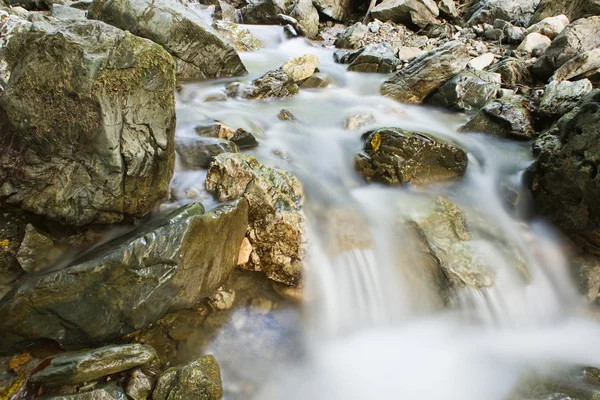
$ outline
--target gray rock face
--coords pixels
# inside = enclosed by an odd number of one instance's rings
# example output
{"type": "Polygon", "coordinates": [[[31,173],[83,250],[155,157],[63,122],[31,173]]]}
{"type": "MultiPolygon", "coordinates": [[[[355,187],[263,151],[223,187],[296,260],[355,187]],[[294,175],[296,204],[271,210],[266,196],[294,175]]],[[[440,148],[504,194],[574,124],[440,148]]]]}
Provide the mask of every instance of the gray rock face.
{"type": "Polygon", "coordinates": [[[356,159],[356,169],[369,181],[375,181],[390,184],[425,184],[453,179],[464,175],[467,167],[467,156],[465,152],[457,147],[421,133],[405,131],[399,128],[382,128],[367,132],[364,136],[365,140],[364,153],[360,153],[356,159]]]}
{"type": "Polygon", "coordinates": [[[478,3],[476,8],[467,22],[468,26],[483,23],[492,23],[497,19],[517,23],[522,26],[527,26],[533,15],[540,0],[483,0],[478,3]]]}
{"type": "Polygon", "coordinates": [[[239,249],[247,227],[247,201],[238,200],[204,214],[200,203],[192,203],[146,224],[138,229],[95,250],[65,269],[21,279],[14,289],[0,301],[0,312],[6,316],[0,323],[0,335],[4,338],[0,344],[0,352],[4,353],[39,339],[51,339],[68,348],[75,348],[118,338],[152,323],[168,312],[189,307],[213,292],[231,272],[236,265],[239,249]]]}
{"type": "Polygon", "coordinates": [[[519,139],[530,139],[535,135],[531,113],[526,106],[526,99],[518,95],[509,95],[492,101],[488,103],[471,118],[461,129],[463,131],[485,133],[500,137],[519,139]]]}
{"type": "Polygon", "coordinates": [[[53,4],[51,8],[51,15],[55,18],[62,20],[85,20],[86,16],[85,11],[75,8],[58,4],[53,4]]]}
{"type": "Polygon", "coordinates": [[[576,82],[562,81],[553,81],[545,87],[544,92],[538,111],[542,115],[552,117],[558,117],[563,115],[575,107],[576,103],[580,100],[593,89],[592,84],[589,80],[585,79],[576,82]]]}
{"type": "Polygon", "coordinates": [[[302,211],[303,193],[301,185],[297,178],[288,172],[262,165],[253,157],[245,154],[222,154],[215,157],[207,174],[206,189],[215,194],[219,200],[223,201],[241,196],[245,197],[250,205],[249,218],[250,223],[247,236],[253,249],[248,263],[243,266],[245,269],[261,271],[271,279],[292,286],[301,285],[306,238],[304,215],[302,211]]]}
{"type": "Polygon", "coordinates": [[[246,24],[277,24],[279,19],[278,14],[285,14],[290,2],[289,0],[252,0],[254,1],[249,1],[247,5],[241,8],[242,21],[246,24]]]}
{"type": "Polygon", "coordinates": [[[551,78],[553,80],[577,80],[589,78],[597,86],[600,82],[600,48],[596,48],[585,52],[577,56],[572,58],[560,67],[551,78]]]}
{"type": "Polygon", "coordinates": [[[281,70],[277,70],[273,71],[270,71],[253,81],[250,86],[244,89],[242,96],[248,99],[259,99],[282,98],[292,97],[298,93],[299,89],[297,84],[293,81],[291,77],[281,70]]]}
{"type": "Polygon", "coordinates": [[[229,20],[215,20],[213,26],[218,33],[238,51],[250,51],[257,50],[263,47],[263,43],[245,28],[229,20]]]}
{"type": "Polygon", "coordinates": [[[319,30],[319,15],[317,10],[311,0],[295,0],[288,8],[286,13],[297,20],[304,30],[305,34],[310,38],[313,39],[317,38],[319,30]]]}
{"type": "Polygon", "coordinates": [[[113,384],[101,385],[89,391],[66,395],[59,395],[47,396],[41,397],[45,400],[127,400],[127,397],[121,388],[113,384]]]}
{"type": "Polygon", "coordinates": [[[400,60],[394,56],[394,51],[389,45],[381,44],[374,45],[369,45],[349,56],[351,63],[348,68],[348,71],[360,72],[389,73],[396,71],[396,67],[400,64],[400,60]]]}
{"type": "Polygon", "coordinates": [[[59,355],[51,359],[50,363],[45,368],[31,376],[31,383],[57,386],[81,383],[94,380],[139,366],[147,364],[157,358],[156,352],[151,346],[136,344],[127,344],[125,345],[111,345],[91,350],[64,355],[59,355]]]}
{"type": "Polygon", "coordinates": [[[199,137],[191,139],[179,140],[176,146],[176,150],[180,160],[184,167],[192,169],[201,169],[208,168],[211,162],[213,157],[219,154],[231,152],[232,153],[238,152],[237,146],[232,142],[228,140],[216,138],[199,137]]]}
{"type": "Polygon", "coordinates": [[[554,127],[539,137],[534,143],[534,152],[539,157],[531,168],[533,176],[532,185],[533,195],[540,212],[547,217],[583,248],[594,254],[600,254],[600,204],[597,200],[600,193],[600,178],[596,172],[598,168],[600,149],[600,90],[595,90],[584,97],[572,111],[562,117],[554,127]]]}
{"type": "Polygon", "coordinates": [[[194,12],[176,1],[162,0],[95,0],[88,13],[88,18],[100,20],[139,36],[147,38],[163,46],[175,59],[177,63],[177,74],[181,78],[203,79],[243,75],[247,72],[234,48],[222,38],[194,12]]]}
{"type": "Polygon", "coordinates": [[[579,19],[568,26],[554,39],[549,47],[533,66],[533,72],[540,77],[546,79],[552,75],[554,71],[571,59],[587,51],[600,47],[600,16],[594,16],[592,17],[579,19]]]}
{"type": "Polygon", "coordinates": [[[466,68],[466,66],[470,59],[468,52],[468,46],[464,43],[456,41],[451,41],[415,59],[404,69],[400,71],[389,80],[384,83],[381,88],[381,93],[385,96],[390,97],[400,102],[413,103],[420,103],[448,80],[466,68]]]}
{"type": "Polygon", "coordinates": [[[18,251],[16,257],[19,264],[24,271],[31,272],[40,271],[52,265],[57,259],[60,254],[55,248],[53,240],[51,237],[35,228],[32,224],[27,224],[25,228],[25,233],[18,251]]]}
{"type": "Polygon", "coordinates": [[[147,373],[141,368],[134,368],[131,373],[125,389],[126,395],[134,400],[145,400],[149,398],[153,388],[154,388],[156,382],[156,378],[152,375],[147,373]]]}
{"type": "Polygon", "coordinates": [[[501,75],[502,83],[510,87],[521,84],[528,85],[531,81],[531,75],[527,66],[524,62],[517,58],[510,57],[502,60],[492,65],[487,69],[491,72],[496,72],[501,75]]]}
{"type": "Polygon", "coordinates": [[[529,57],[534,56],[538,56],[545,52],[551,43],[551,39],[543,34],[533,32],[528,34],[517,48],[516,51],[523,53],[529,57]]]}
{"type": "Polygon", "coordinates": [[[361,43],[365,37],[368,31],[368,27],[359,22],[355,24],[348,27],[343,31],[338,34],[334,43],[336,47],[344,49],[357,49],[361,47],[361,43]]]}
{"type": "Polygon", "coordinates": [[[376,5],[371,11],[371,16],[376,19],[383,21],[391,21],[404,24],[413,24],[421,28],[425,27],[432,24],[437,24],[440,22],[436,19],[439,15],[439,9],[436,3],[432,0],[383,0],[380,4],[376,5]]]}
{"type": "Polygon", "coordinates": [[[317,9],[319,13],[323,14],[335,20],[342,21],[350,13],[351,9],[352,1],[350,0],[313,0],[313,3],[317,9]]]}
{"type": "Polygon", "coordinates": [[[567,16],[563,14],[560,15],[546,18],[532,25],[527,29],[526,33],[539,33],[553,39],[560,34],[565,27],[569,25],[570,22],[567,16]]]}
{"type": "Polygon", "coordinates": [[[164,372],[159,378],[155,389],[152,395],[152,400],[220,400],[223,394],[219,365],[212,355],[208,355],[184,365],[171,368],[164,372]]]}
{"type": "Polygon", "coordinates": [[[428,101],[432,104],[447,107],[462,111],[478,110],[482,107],[490,100],[495,98],[497,93],[500,88],[501,80],[500,74],[483,71],[467,70],[458,74],[443,85],[428,101]]]}
{"type": "Polygon", "coordinates": [[[542,0],[537,8],[535,13],[530,22],[534,24],[539,22],[546,18],[553,17],[561,14],[565,14],[571,22],[581,18],[597,15],[600,15],[600,0],[542,0]]]}
{"type": "Polygon", "coordinates": [[[91,223],[114,223],[127,218],[144,216],[161,200],[166,197],[173,170],[175,113],[173,92],[175,84],[174,65],[170,56],[158,45],[97,21],[78,21],[55,26],[35,22],[30,31],[25,33],[15,58],[12,78],[0,101],[0,141],[4,150],[0,158],[0,197],[2,201],[54,220],[73,225],[83,225],[91,223]],[[47,51],[50,43],[55,51],[47,51]]]}

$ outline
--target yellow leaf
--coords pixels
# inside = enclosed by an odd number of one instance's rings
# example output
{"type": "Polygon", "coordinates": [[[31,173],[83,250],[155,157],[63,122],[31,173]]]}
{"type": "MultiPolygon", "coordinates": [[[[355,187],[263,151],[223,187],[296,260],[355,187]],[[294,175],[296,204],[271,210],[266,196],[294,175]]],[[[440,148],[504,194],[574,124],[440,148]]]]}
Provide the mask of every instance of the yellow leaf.
{"type": "Polygon", "coordinates": [[[374,152],[378,151],[379,148],[381,144],[381,137],[379,134],[375,134],[371,140],[370,142],[373,150],[374,152]]]}
{"type": "Polygon", "coordinates": [[[9,240],[7,239],[3,239],[5,240],[0,240],[0,246],[4,246],[2,247],[8,246],[9,242],[9,240]]]}
{"type": "Polygon", "coordinates": [[[19,372],[20,367],[26,364],[32,358],[30,353],[25,352],[14,356],[9,360],[9,368],[16,372],[19,372]]]}

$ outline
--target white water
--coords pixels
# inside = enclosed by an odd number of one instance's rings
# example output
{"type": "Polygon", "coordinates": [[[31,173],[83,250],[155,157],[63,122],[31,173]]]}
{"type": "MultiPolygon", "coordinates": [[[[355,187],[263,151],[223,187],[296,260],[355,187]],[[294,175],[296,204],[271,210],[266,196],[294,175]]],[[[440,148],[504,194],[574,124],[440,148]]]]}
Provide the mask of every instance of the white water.
{"type": "MultiPolygon", "coordinates": [[[[529,211],[525,192],[515,212],[507,212],[500,189],[502,184],[521,190],[521,172],[532,162],[528,144],[504,141],[482,135],[455,133],[465,116],[453,115],[426,107],[402,105],[377,94],[385,75],[346,73],[346,66],[334,64],[331,50],[312,46],[303,40],[284,41],[279,27],[250,27],[268,48],[241,56],[249,71],[248,82],[295,56],[313,52],[321,61],[320,69],[334,80],[328,89],[302,91],[292,99],[268,101],[229,100],[225,102],[204,102],[205,96],[224,90],[225,81],[185,85],[179,97],[178,137],[194,135],[193,127],[213,118],[256,134],[261,144],[251,152],[263,163],[289,170],[301,178],[307,194],[305,209],[312,233],[307,272],[307,297],[312,300],[306,307],[305,319],[299,328],[304,339],[293,345],[302,347],[303,357],[262,368],[259,352],[252,357],[227,355],[237,361],[237,374],[255,380],[255,389],[249,397],[263,400],[300,399],[504,400],[524,371],[530,368],[550,373],[557,368],[577,365],[600,366],[600,324],[586,318],[569,274],[564,249],[552,229],[542,221],[524,221],[519,219],[529,211]],[[496,239],[479,238],[473,244],[497,275],[493,288],[480,290],[464,289],[459,294],[460,306],[451,311],[442,307],[414,263],[414,249],[396,223],[401,215],[422,212],[429,198],[445,194],[464,210],[475,210],[496,239]],[[470,154],[467,174],[459,184],[413,188],[385,187],[373,184],[365,185],[354,171],[353,158],[362,145],[360,135],[370,127],[354,132],[343,130],[343,121],[349,114],[371,111],[378,121],[369,127],[391,126],[426,132],[458,143],[470,154]],[[334,210],[348,210],[358,221],[346,234],[369,238],[370,245],[348,250],[322,231],[334,210]],[[502,254],[500,242],[510,243],[527,266],[532,282],[525,283],[515,264],[502,254]],[[281,109],[290,110],[300,122],[296,124],[276,118],[281,109]]],[[[198,172],[178,171],[173,184],[180,191],[204,179],[198,172]]],[[[227,393],[227,373],[223,374],[227,393]]]]}

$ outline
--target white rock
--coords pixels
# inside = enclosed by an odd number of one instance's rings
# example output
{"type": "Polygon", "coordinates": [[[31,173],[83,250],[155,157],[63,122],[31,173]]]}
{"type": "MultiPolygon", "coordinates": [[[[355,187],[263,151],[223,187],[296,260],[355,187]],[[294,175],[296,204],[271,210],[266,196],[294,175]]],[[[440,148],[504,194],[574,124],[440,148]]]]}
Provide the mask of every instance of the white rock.
{"type": "Polygon", "coordinates": [[[516,50],[531,55],[535,52],[543,53],[551,44],[552,40],[548,37],[539,33],[534,32],[529,34],[528,34],[518,47],[516,50]]]}
{"type": "Polygon", "coordinates": [[[492,53],[485,53],[473,59],[467,64],[468,68],[470,68],[476,70],[482,70],[493,63],[495,58],[494,54],[492,53]]]}
{"type": "Polygon", "coordinates": [[[539,33],[544,35],[550,38],[550,39],[554,39],[570,22],[567,16],[563,14],[553,17],[546,18],[539,22],[529,27],[526,31],[527,34],[534,33],[539,33]]]}
{"type": "Polygon", "coordinates": [[[419,56],[425,52],[416,47],[411,47],[401,46],[398,50],[397,57],[398,59],[403,60],[410,60],[419,56]]]}
{"type": "Polygon", "coordinates": [[[312,54],[306,54],[300,57],[296,57],[291,59],[282,65],[281,69],[295,82],[301,81],[311,76],[319,65],[319,60],[317,56],[312,54]]]}

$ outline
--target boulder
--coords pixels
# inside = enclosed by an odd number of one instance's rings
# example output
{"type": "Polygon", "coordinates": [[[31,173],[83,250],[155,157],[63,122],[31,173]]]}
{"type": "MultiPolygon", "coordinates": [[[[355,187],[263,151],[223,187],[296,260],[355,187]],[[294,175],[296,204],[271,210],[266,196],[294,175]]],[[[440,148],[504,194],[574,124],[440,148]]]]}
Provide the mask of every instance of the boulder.
{"type": "Polygon", "coordinates": [[[394,56],[394,51],[389,45],[383,44],[376,44],[374,45],[369,45],[355,52],[355,54],[350,55],[349,60],[352,60],[348,68],[348,71],[361,72],[384,73],[396,72],[396,67],[400,64],[400,60],[394,56]]]}
{"type": "Polygon", "coordinates": [[[493,29],[487,30],[483,35],[490,40],[495,40],[510,44],[519,44],[524,38],[526,34],[526,29],[522,27],[515,26],[509,22],[502,19],[496,19],[493,23],[493,29]]]}
{"type": "Polygon", "coordinates": [[[352,0],[313,0],[313,3],[317,9],[319,13],[324,15],[329,18],[339,21],[343,21],[346,17],[351,11],[352,0]]]}
{"type": "Polygon", "coordinates": [[[177,63],[177,72],[179,78],[202,79],[245,75],[247,71],[234,48],[226,41],[197,14],[192,10],[176,1],[164,0],[95,0],[88,13],[88,18],[100,20],[139,36],[149,39],[159,44],[173,56],[177,63]]]}
{"type": "Polygon", "coordinates": [[[600,16],[578,19],[566,27],[552,42],[546,51],[536,62],[533,67],[533,72],[540,77],[544,79],[548,78],[561,66],[571,59],[587,51],[600,47],[600,16]]]}
{"type": "Polygon", "coordinates": [[[297,94],[299,90],[298,86],[290,76],[281,70],[276,70],[274,71],[270,71],[255,80],[247,87],[243,90],[242,97],[249,99],[260,99],[283,98],[291,97],[297,94]]]}
{"type": "Polygon", "coordinates": [[[299,57],[295,57],[289,60],[279,68],[290,77],[293,81],[297,83],[306,79],[310,77],[315,71],[319,65],[319,61],[318,57],[312,54],[306,54],[299,57]]]}
{"type": "Polygon", "coordinates": [[[97,386],[90,390],[72,394],[42,396],[44,400],[127,400],[127,397],[121,388],[113,384],[103,384],[97,386]]]}
{"type": "Polygon", "coordinates": [[[583,79],[575,82],[563,81],[553,81],[549,84],[545,86],[544,93],[537,111],[541,115],[549,117],[559,117],[565,114],[569,111],[574,108],[578,101],[582,99],[585,95],[593,90],[592,84],[588,79],[583,79]]]}
{"type": "Polygon", "coordinates": [[[467,155],[463,150],[454,145],[442,141],[431,136],[416,132],[411,132],[398,128],[380,128],[363,134],[365,141],[363,153],[359,153],[356,159],[356,167],[366,180],[380,182],[388,184],[426,184],[454,179],[464,175],[467,167],[467,155]]]}
{"type": "Polygon", "coordinates": [[[345,49],[358,49],[363,44],[361,44],[366,35],[368,31],[368,27],[362,23],[358,22],[348,27],[337,35],[336,39],[334,43],[335,47],[345,49]]]}
{"type": "Polygon", "coordinates": [[[516,51],[521,52],[530,57],[532,56],[537,57],[544,53],[550,45],[552,41],[549,37],[542,35],[544,34],[533,32],[528,34],[517,48],[516,51]]]}
{"type": "Polygon", "coordinates": [[[485,53],[469,61],[467,65],[471,70],[481,71],[492,64],[495,60],[495,55],[492,53],[485,53]]]}
{"type": "Polygon", "coordinates": [[[211,355],[207,355],[183,365],[170,368],[163,373],[159,378],[155,389],[152,395],[152,400],[218,400],[222,398],[223,392],[221,381],[220,369],[215,357],[211,355]]]}
{"type": "Polygon", "coordinates": [[[465,70],[446,82],[428,101],[429,103],[462,111],[478,110],[482,107],[489,101],[495,98],[497,93],[500,89],[501,79],[500,74],[491,72],[471,70],[465,70]]]}
{"type": "Polygon", "coordinates": [[[498,72],[501,76],[502,84],[509,87],[513,87],[519,85],[527,85],[531,83],[531,76],[527,64],[518,58],[513,57],[509,57],[501,60],[487,68],[491,72],[498,72]]]}
{"type": "Polygon", "coordinates": [[[518,24],[522,26],[527,26],[533,15],[540,0],[482,0],[476,4],[474,10],[466,23],[469,27],[476,24],[487,23],[491,24],[497,19],[507,21],[518,24]]]}
{"type": "Polygon", "coordinates": [[[302,211],[303,195],[302,187],[297,178],[288,172],[260,164],[254,157],[244,154],[222,154],[215,157],[207,174],[206,188],[222,201],[242,196],[248,200],[250,224],[246,235],[253,249],[248,263],[244,265],[245,269],[261,271],[273,280],[291,286],[299,286],[302,282],[302,277],[306,238],[304,215],[302,211]]]}
{"type": "Polygon", "coordinates": [[[275,25],[279,23],[279,14],[285,14],[290,2],[289,0],[251,0],[243,7],[240,10],[242,22],[245,24],[266,24],[275,25]]]}
{"type": "Polygon", "coordinates": [[[14,66],[15,60],[19,53],[18,49],[26,36],[26,34],[31,28],[32,23],[24,18],[4,10],[0,9],[0,94],[5,90],[9,80],[11,71],[14,66]]]}
{"type": "Polygon", "coordinates": [[[600,142],[600,90],[595,90],[584,97],[575,108],[561,118],[553,127],[538,138],[533,145],[534,153],[538,158],[531,168],[531,187],[534,199],[541,214],[547,217],[578,244],[586,250],[596,255],[600,254],[600,204],[597,200],[600,193],[600,178],[596,172],[599,166],[600,142]]]}
{"type": "Polygon", "coordinates": [[[158,45],[98,21],[77,21],[51,25],[37,21],[23,37],[14,62],[13,75],[0,101],[0,140],[3,150],[0,156],[0,198],[3,202],[59,222],[79,226],[92,223],[106,224],[144,216],[159,202],[167,196],[174,162],[175,103],[174,98],[175,77],[173,59],[158,45]]]}
{"type": "Polygon", "coordinates": [[[54,18],[67,21],[72,20],[83,20],[87,19],[85,11],[75,8],[58,4],[53,4],[51,7],[51,14],[54,18]]]}
{"type": "Polygon", "coordinates": [[[531,24],[535,24],[547,18],[561,15],[562,14],[566,15],[571,22],[581,18],[597,15],[600,15],[600,0],[541,0],[531,20],[531,24]]]}
{"type": "Polygon", "coordinates": [[[53,239],[47,234],[38,230],[33,224],[27,224],[25,228],[25,233],[16,255],[17,260],[22,269],[27,272],[37,272],[53,265],[59,257],[61,253],[55,246],[53,239]]]}
{"type": "Polygon", "coordinates": [[[136,368],[132,370],[126,385],[125,390],[128,397],[134,400],[148,400],[156,382],[156,378],[153,373],[149,373],[141,368],[136,368]]]}
{"type": "Polygon", "coordinates": [[[150,346],[138,344],[126,344],[124,345],[111,345],[95,349],[55,356],[49,359],[47,364],[42,370],[32,375],[29,381],[35,384],[41,384],[51,386],[59,386],[83,383],[94,380],[139,366],[148,364],[157,359],[156,351],[150,346]]]}
{"type": "Polygon", "coordinates": [[[409,103],[420,103],[448,80],[464,70],[470,59],[469,52],[469,46],[458,41],[451,41],[415,59],[404,69],[398,72],[381,86],[381,93],[398,101],[409,103]]]}
{"type": "Polygon", "coordinates": [[[551,39],[556,38],[564,29],[570,23],[569,19],[566,15],[562,14],[554,17],[549,17],[542,20],[541,21],[530,26],[526,31],[527,34],[534,33],[539,33],[546,36],[551,39]]]}
{"type": "Polygon", "coordinates": [[[435,25],[440,22],[436,19],[439,15],[439,9],[436,3],[432,0],[384,0],[371,9],[370,15],[374,18],[383,21],[390,21],[403,24],[413,24],[420,28],[423,28],[431,24],[435,25]]]}
{"type": "Polygon", "coordinates": [[[287,8],[286,14],[296,19],[303,29],[305,34],[308,38],[315,39],[317,38],[319,31],[319,14],[312,1],[310,0],[296,0],[287,8]]]}
{"type": "Polygon", "coordinates": [[[196,138],[183,138],[177,141],[176,147],[176,151],[179,157],[179,160],[186,169],[203,169],[208,168],[214,156],[223,153],[234,153],[238,152],[238,148],[235,143],[225,139],[202,137],[196,138]]]}
{"type": "Polygon", "coordinates": [[[578,80],[587,78],[592,81],[592,83],[596,85],[600,84],[600,48],[596,48],[585,52],[569,60],[558,69],[551,78],[551,80],[578,80]]]}
{"type": "Polygon", "coordinates": [[[331,82],[330,78],[326,75],[322,73],[314,73],[308,78],[303,81],[302,82],[299,87],[302,89],[317,89],[324,88],[328,87],[331,82]]]}
{"type": "Polygon", "coordinates": [[[446,18],[453,19],[458,18],[459,15],[454,0],[440,0],[438,3],[438,7],[441,14],[445,16],[446,18]]]}
{"type": "Polygon", "coordinates": [[[52,339],[65,348],[76,348],[113,340],[153,323],[168,312],[189,307],[213,292],[231,272],[236,264],[239,248],[246,231],[248,206],[246,200],[236,200],[204,214],[202,204],[192,203],[153,220],[135,230],[104,245],[83,256],[67,268],[39,275],[29,275],[21,279],[11,292],[0,301],[0,313],[5,316],[0,322],[0,353],[5,353],[41,339],[52,339]]]}
{"type": "Polygon", "coordinates": [[[532,139],[535,135],[535,131],[533,127],[533,121],[531,113],[528,108],[527,101],[524,97],[517,95],[507,95],[489,102],[474,115],[461,129],[462,131],[486,133],[494,136],[517,139],[532,139]]]}
{"type": "Polygon", "coordinates": [[[263,43],[247,29],[229,20],[216,20],[213,24],[213,28],[230,44],[235,47],[236,50],[241,51],[252,51],[257,50],[263,47],[263,43]]]}

